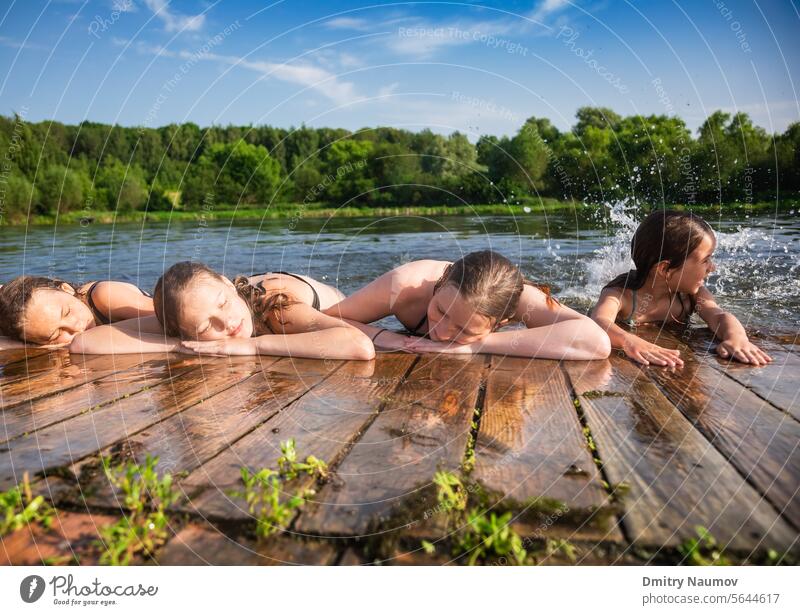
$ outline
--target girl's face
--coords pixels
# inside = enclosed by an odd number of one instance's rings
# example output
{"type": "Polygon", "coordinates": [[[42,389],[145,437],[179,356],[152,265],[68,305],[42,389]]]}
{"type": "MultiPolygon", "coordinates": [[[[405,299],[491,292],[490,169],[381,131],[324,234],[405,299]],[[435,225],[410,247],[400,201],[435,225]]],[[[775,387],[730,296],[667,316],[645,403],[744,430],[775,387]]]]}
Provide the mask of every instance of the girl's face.
{"type": "Polygon", "coordinates": [[[716,267],[712,260],[712,256],[716,246],[716,239],[706,234],[698,247],[691,253],[680,267],[667,270],[666,275],[667,284],[674,291],[692,294],[696,294],[703,285],[708,275],[715,271],[716,267]]]}
{"type": "Polygon", "coordinates": [[[492,332],[493,321],[487,316],[477,313],[461,296],[457,289],[453,286],[448,284],[439,289],[433,296],[429,304],[427,313],[428,317],[429,333],[431,340],[443,342],[454,342],[460,344],[466,344],[478,341],[492,332]]]}
{"type": "Polygon", "coordinates": [[[181,301],[181,312],[180,316],[181,328],[187,336],[198,341],[210,341],[228,338],[250,338],[253,332],[253,327],[251,313],[244,300],[240,297],[231,281],[226,278],[221,279],[208,275],[198,275],[185,288],[181,301]]]}
{"type": "Polygon", "coordinates": [[[40,289],[34,290],[28,303],[25,307],[23,319],[23,336],[26,342],[47,345],[58,345],[70,343],[75,335],[95,326],[95,320],[90,308],[75,296],[75,291],[68,285],[64,285],[63,290],[55,289],[40,289]]]}

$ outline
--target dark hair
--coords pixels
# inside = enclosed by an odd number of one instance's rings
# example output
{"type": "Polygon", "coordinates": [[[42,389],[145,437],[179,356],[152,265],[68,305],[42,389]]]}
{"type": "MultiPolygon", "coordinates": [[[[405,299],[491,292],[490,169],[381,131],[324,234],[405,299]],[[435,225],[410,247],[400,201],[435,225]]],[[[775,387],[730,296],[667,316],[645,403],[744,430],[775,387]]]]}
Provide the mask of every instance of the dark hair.
{"type": "MultiPolygon", "coordinates": [[[[153,292],[154,311],[166,334],[183,339],[189,337],[180,324],[181,296],[188,284],[199,275],[207,275],[219,280],[224,280],[223,276],[204,264],[190,261],[183,261],[173,265],[158,279],[153,292]]],[[[253,324],[253,336],[261,335],[273,332],[269,325],[268,316],[272,313],[281,312],[283,308],[297,302],[284,293],[267,294],[261,286],[252,286],[246,276],[237,276],[233,282],[237,292],[249,308],[253,324]]],[[[276,315],[281,323],[285,323],[280,316],[276,315]]]]}
{"type": "MultiPolygon", "coordinates": [[[[604,288],[618,288],[636,290],[642,288],[652,268],[662,261],[667,261],[670,268],[680,267],[691,253],[695,251],[706,236],[714,237],[714,231],[706,221],[691,212],[683,212],[671,210],[660,210],[651,213],[641,222],[634,234],[631,243],[631,255],[636,268],[614,278],[604,288]]],[[[694,299],[690,297],[690,313],[694,311],[694,299]]],[[[683,308],[683,297],[680,298],[683,308]]]]}
{"type": "Polygon", "coordinates": [[[547,306],[551,307],[558,302],[551,295],[549,286],[534,283],[526,279],[517,267],[506,257],[491,250],[484,250],[470,253],[446,267],[442,275],[434,286],[434,295],[442,286],[451,285],[457,289],[461,297],[471,304],[477,312],[495,321],[495,325],[507,318],[512,317],[516,311],[525,285],[535,286],[546,295],[547,306]]]}
{"type": "Polygon", "coordinates": [[[682,212],[670,210],[661,210],[649,214],[640,224],[634,234],[631,243],[631,255],[636,268],[618,276],[603,288],[629,288],[633,290],[641,288],[652,268],[662,261],[667,261],[670,268],[680,267],[689,255],[696,250],[705,236],[715,237],[713,230],[706,221],[690,212],[682,212]]]}
{"type": "Polygon", "coordinates": [[[0,288],[0,333],[7,337],[21,341],[25,341],[23,324],[25,316],[25,311],[32,297],[34,291],[39,289],[63,291],[62,285],[67,284],[78,294],[77,286],[59,279],[37,276],[24,275],[15,278],[0,288]]]}

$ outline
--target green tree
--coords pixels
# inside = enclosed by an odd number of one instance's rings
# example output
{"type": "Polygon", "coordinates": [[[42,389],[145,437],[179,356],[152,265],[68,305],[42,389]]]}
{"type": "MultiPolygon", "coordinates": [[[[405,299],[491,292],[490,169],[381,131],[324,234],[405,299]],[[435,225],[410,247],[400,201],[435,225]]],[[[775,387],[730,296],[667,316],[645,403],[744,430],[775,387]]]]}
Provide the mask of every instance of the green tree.
{"type": "Polygon", "coordinates": [[[29,212],[38,200],[38,191],[28,179],[18,172],[8,176],[6,183],[0,183],[0,222],[4,218],[13,221],[24,220],[27,216],[29,212]]]}
{"type": "Polygon", "coordinates": [[[82,207],[84,199],[89,190],[89,179],[83,173],[57,165],[45,168],[37,182],[37,186],[39,194],[37,210],[41,213],[50,214],[57,213],[65,213],[82,207]]]}
{"type": "Polygon", "coordinates": [[[139,167],[132,165],[128,166],[113,158],[108,160],[99,168],[96,182],[97,194],[97,203],[104,203],[107,209],[122,212],[142,209],[148,198],[148,190],[143,171],[139,167]]]}
{"type": "Polygon", "coordinates": [[[268,203],[273,197],[280,180],[280,167],[263,146],[252,145],[240,140],[231,144],[216,144],[208,148],[194,166],[188,182],[184,186],[184,197],[187,204],[200,205],[209,194],[213,194],[216,202],[227,204],[245,204],[268,203]]]}

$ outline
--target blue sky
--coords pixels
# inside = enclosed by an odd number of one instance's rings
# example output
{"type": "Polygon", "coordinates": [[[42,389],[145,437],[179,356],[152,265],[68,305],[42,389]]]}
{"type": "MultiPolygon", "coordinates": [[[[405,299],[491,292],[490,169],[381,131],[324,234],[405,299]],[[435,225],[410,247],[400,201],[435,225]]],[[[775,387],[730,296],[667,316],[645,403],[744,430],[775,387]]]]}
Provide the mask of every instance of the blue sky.
{"type": "Polygon", "coordinates": [[[680,0],[538,0],[530,2],[329,2],[291,0],[264,2],[136,0],[16,0],[0,7],[0,113],[20,112],[30,121],[53,118],[66,123],[88,121],[153,126],[189,120],[199,124],[267,124],[285,127],[301,125],[357,128],[386,124],[416,130],[427,128],[446,134],[458,129],[474,140],[481,134],[513,134],[529,116],[548,117],[562,130],[572,126],[576,109],[584,105],[607,106],[622,114],[663,113],[678,115],[694,130],[712,110],[745,111],[766,130],[782,132],[789,123],[800,120],[800,36],[800,7],[789,1],[680,0]]]}

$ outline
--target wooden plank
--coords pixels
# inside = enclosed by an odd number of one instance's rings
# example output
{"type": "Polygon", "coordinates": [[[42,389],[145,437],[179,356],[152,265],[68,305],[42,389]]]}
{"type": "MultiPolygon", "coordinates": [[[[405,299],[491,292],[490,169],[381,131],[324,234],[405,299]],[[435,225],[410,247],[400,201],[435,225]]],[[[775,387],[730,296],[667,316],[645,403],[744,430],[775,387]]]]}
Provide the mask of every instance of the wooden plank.
{"type": "MultiPolygon", "coordinates": [[[[324,362],[308,359],[272,358],[262,365],[262,370],[242,380],[235,386],[206,399],[184,411],[152,425],[127,439],[121,447],[119,443],[100,452],[110,456],[113,462],[132,460],[142,463],[148,454],[159,458],[158,471],[177,474],[191,471],[231,446],[239,439],[271,418],[283,408],[309,391],[342,365],[339,361],[324,362]],[[299,371],[302,377],[295,375],[299,371]]],[[[82,493],[90,504],[102,505],[114,499],[114,492],[100,471],[100,459],[95,456],[76,463],[69,469],[80,483],[82,493]]]]}
{"type": "Polygon", "coordinates": [[[200,369],[194,370],[173,382],[169,381],[131,396],[9,442],[0,449],[0,490],[13,486],[26,470],[32,476],[76,461],[173,415],[221,391],[232,387],[256,371],[259,364],[250,357],[234,357],[213,358],[203,357],[200,369]]]}
{"type": "Polygon", "coordinates": [[[370,532],[393,532],[419,520],[425,511],[437,503],[432,488],[432,480],[437,470],[457,471],[462,463],[481,381],[485,374],[486,357],[426,356],[422,358],[337,469],[338,482],[323,487],[314,504],[298,516],[294,529],[304,534],[336,536],[351,535],[362,536],[370,532]]]}
{"type": "Polygon", "coordinates": [[[599,507],[609,503],[607,494],[601,483],[601,478],[587,445],[564,375],[557,361],[531,360],[507,357],[500,359],[493,357],[487,385],[484,406],[476,448],[476,462],[473,477],[488,489],[519,501],[540,497],[559,499],[571,510],[599,507]]]}
{"type": "Polygon", "coordinates": [[[2,390],[2,409],[6,410],[16,405],[77,387],[82,385],[143,363],[146,355],[131,354],[127,355],[83,355],[73,354],[63,357],[59,352],[59,365],[45,369],[38,373],[29,375],[3,385],[2,390]]]}
{"type": "Polygon", "coordinates": [[[0,376],[4,373],[6,367],[18,362],[24,362],[38,356],[49,354],[51,350],[33,346],[31,346],[17,348],[0,350],[0,376]]]}
{"type": "MultiPolygon", "coordinates": [[[[675,371],[656,369],[647,370],[648,374],[662,389],[671,402],[678,407],[694,426],[705,435],[751,484],[773,504],[795,528],[800,529],[800,496],[797,491],[797,478],[800,474],[800,424],[791,416],[781,411],[742,385],[742,378],[731,378],[731,370],[723,366],[720,370],[715,358],[702,355],[704,351],[694,343],[692,348],[666,333],[660,335],[660,344],[681,349],[685,364],[684,369],[675,371]]],[[[753,371],[757,368],[740,367],[753,371]]]]}
{"type": "Polygon", "coordinates": [[[190,524],[168,542],[156,558],[159,565],[328,565],[333,564],[337,556],[337,549],[328,542],[300,540],[287,534],[273,536],[266,540],[260,541],[245,537],[231,538],[213,527],[190,524]]]}
{"type": "MultiPolygon", "coordinates": [[[[0,372],[0,395],[4,396],[6,387],[14,383],[18,383],[32,377],[48,373],[55,369],[62,369],[68,367],[72,364],[69,351],[64,350],[48,352],[42,352],[10,363],[2,368],[0,372]]],[[[5,402],[1,396],[0,402],[5,402]]]]}
{"type": "Polygon", "coordinates": [[[165,355],[158,359],[151,359],[127,369],[109,374],[97,379],[92,379],[84,385],[32,401],[3,409],[0,430],[0,444],[19,436],[51,425],[80,414],[88,410],[137,393],[156,385],[163,381],[172,380],[198,367],[202,363],[198,357],[183,355],[165,355]]]}
{"type": "Polygon", "coordinates": [[[610,482],[630,484],[630,492],[623,500],[625,511],[622,518],[629,538],[637,544],[675,546],[695,535],[695,526],[707,527],[723,547],[747,551],[770,548],[782,550],[793,545],[798,535],[757,492],[742,478],[713,445],[709,443],[669,401],[644,372],[628,360],[614,355],[609,362],[565,362],[564,366],[577,393],[610,482]]]}
{"type": "MultiPolygon", "coordinates": [[[[240,486],[240,468],[246,466],[253,472],[265,467],[277,468],[277,459],[281,456],[280,443],[294,437],[296,448],[301,457],[313,455],[334,465],[366,425],[372,421],[387,396],[392,394],[402,382],[417,358],[405,353],[382,354],[375,362],[349,362],[310,392],[288,406],[260,427],[239,440],[219,455],[193,472],[179,484],[187,493],[198,493],[187,506],[187,510],[200,513],[204,518],[212,517],[230,520],[250,520],[251,516],[242,502],[231,498],[227,491],[240,486]]],[[[292,488],[297,490],[310,485],[312,481],[300,478],[292,488]]]]}
{"type": "MultiPolygon", "coordinates": [[[[800,380],[800,356],[788,351],[782,346],[767,339],[754,340],[773,358],[773,362],[764,366],[756,367],[720,358],[714,350],[716,344],[709,329],[691,330],[691,335],[681,336],[679,340],[692,349],[697,357],[708,365],[727,374],[731,378],[750,389],[759,396],[788,413],[800,422],[800,389],[797,385],[800,380]]],[[[664,341],[672,336],[671,331],[665,331],[661,336],[664,341]]]]}
{"type": "Polygon", "coordinates": [[[43,563],[58,564],[69,564],[96,565],[101,551],[94,543],[100,539],[100,529],[117,521],[118,517],[107,515],[58,511],[54,519],[52,527],[48,529],[37,523],[22,528],[4,537],[0,537],[0,565],[22,565],[37,566],[43,563]]]}

